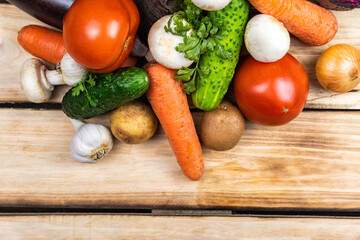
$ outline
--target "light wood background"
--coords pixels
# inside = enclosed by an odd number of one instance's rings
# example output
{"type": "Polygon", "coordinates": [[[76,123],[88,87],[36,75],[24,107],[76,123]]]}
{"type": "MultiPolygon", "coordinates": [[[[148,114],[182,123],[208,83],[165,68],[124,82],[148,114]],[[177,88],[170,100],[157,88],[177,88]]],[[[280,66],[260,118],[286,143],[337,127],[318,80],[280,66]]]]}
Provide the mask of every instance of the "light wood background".
{"type": "MultiPolygon", "coordinates": [[[[148,142],[138,145],[126,145],[116,141],[114,148],[107,158],[95,164],[82,164],[74,161],[71,157],[69,149],[74,130],[67,117],[60,110],[49,111],[14,109],[1,109],[0,114],[0,152],[0,205],[43,206],[95,206],[129,208],[216,208],[244,208],[248,207],[273,208],[285,208],[360,209],[360,120],[360,112],[327,112],[307,111],[294,121],[281,127],[265,127],[248,122],[243,136],[240,142],[234,149],[224,152],[216,152],[203,147],[203,153],[205,161],[205,173],[200,181],[192,182],[181,173],[166,138],[161,130],[148,142]]],[[[108,116],[104,115],[90,121],[108,125],[108,116]]],[[[193,113],[196,124],[200,121],[201,113],[193,113]]]]}

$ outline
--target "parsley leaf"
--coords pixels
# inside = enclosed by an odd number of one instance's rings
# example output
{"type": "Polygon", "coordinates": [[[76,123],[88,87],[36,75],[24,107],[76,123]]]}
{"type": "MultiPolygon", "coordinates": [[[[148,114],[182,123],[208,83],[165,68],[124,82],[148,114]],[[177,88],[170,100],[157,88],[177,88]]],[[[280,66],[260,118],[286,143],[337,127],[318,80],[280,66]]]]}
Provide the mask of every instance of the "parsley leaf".
{"type": "Polygon", "coordinates": [[[97,105],[97,100],[92,99],[92,98],[86,86],[88,84],[91,86],[89,87],[94,87],[96,84],[96,78],[97,78],[96,74],[95,74],[88,72],[84,75],[84,76],[82,80],[78,83],[73,86],[72,91],[72,95],[74,96],[78,96],[83,92],[85,92],[88,100],[83,108],[84,110],[85,108],[87,109],[91,106],[89,105],[96,107],[97,105]]]}

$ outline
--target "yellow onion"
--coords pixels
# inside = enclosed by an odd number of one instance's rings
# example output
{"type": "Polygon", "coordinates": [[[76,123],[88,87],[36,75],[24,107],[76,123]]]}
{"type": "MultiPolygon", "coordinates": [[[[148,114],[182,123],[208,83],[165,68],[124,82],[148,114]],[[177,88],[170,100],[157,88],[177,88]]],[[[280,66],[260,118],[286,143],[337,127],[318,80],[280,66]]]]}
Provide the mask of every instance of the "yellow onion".
{"type": "Polygon", "coordinates": [[[327,89],[332,91],[341,93],[350,91],[358,85],[360,81],[360,51],[356,48],[350,45],[346,44],[337,44],[327,49],[320,57],[317,62],[316,67],[316,75],[318,80],[323,88],[327,89]]]}

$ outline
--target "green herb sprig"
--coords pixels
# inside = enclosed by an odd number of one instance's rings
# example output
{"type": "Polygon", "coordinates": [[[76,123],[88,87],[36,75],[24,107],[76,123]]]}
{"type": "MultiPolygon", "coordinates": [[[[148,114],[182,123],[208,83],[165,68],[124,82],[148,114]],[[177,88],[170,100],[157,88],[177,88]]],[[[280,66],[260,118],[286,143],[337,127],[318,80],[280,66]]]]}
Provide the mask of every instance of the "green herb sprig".
{"type": "Polygon", "coordinates": [[[91,86],[89,87],[94,87],[96,84],[97,75],[89,72],[88,72],[84,75],[84,76],[81,82],[78,83],[73,86],[72,91],[72,95],[75,96],[79,96],[81,92],[83,92],[85,91],[87,99],[88,99],[87,103],[83,107],[83,109],[89,109],[90,105],[94,107],[98,106],[97,105],[97,100],[92,98],[86,86],[88,84],[91,86]]]}
{"type": "Polygon", "coordinates": [[[206,77],[210,71],[207,67],[199,68],[199,62],[202,55],[207,52],[213,52],[222,59],[230,59],[232,56],[230,52],[226,50],[217,41],[223,39],[223,34],[224,24],[219,18],[212,18],[203,15],[203,10],[199,8],[190,1],[192,0],[184,0],[181,8],[184,10],[174,13],[171,17],[165,29],[166,32],[170,32],[175,35],[181,36],[184,38],[184,42],[179,44],[176,48],[177,51],[184,53],[187,59],[194,61],[196,67],[192,68],[184,67],[177,72],[176,80],[184,82],[184,89],[187,94],[190,94],[196,91],[196,82],[199,77],[206,77]]]}

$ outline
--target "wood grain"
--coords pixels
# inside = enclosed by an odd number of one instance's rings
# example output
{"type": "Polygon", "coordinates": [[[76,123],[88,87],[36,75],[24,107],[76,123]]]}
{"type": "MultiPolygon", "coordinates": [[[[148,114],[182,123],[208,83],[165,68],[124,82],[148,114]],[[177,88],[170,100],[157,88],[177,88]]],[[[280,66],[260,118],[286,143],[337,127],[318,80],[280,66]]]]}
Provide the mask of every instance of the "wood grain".
{"type": "MultiPolygon", "coordinates": [[[[167,141],[161,129],[149,142],[138,145],[127,145],[116,142],[113,150],[107,158],[95,164],[83,164],[75,162],[71,157],[69,147],[74,131],[69,121],[61,111],[8,110],[0,109],[0,206],[86,207],[137,208],[157,209],[164,208],[254,208],[337,209],[359,211],[360,205],[360,112],[304,112],[294,121],[282,127],[264,127],[248,122],[242,140],[234,149],[224,152],[216,152],[203,147],[205,166],[205,174],[199,182],[193,182],[183,176],[167,141]]],[[[109,124],[107,115],[91,120],[98,123],[109,124]]],[[[201,113],[195,113],[194,118],[197,125],[201,117],[201,113]]]]}
{"type": "Polygon", "coordinates": [[[114,215],[76,216],[72,216],[50,215],[51,216],[20,216],[0,217],[0,238],[9,240],[32,239],[123,239],[130,239],[183,240],[189,239],[194,240],[215,240],[226,239],[230,240],[235,239],[258,240],[282,239],[293,240],[336,240],[340,239],[355,240],[360,239],[360,219],[332,219],[310,218],[267,218],[245,217],[176,217],[154,216],[119,216],[114,215]]]}
{"type": "MultiPolygon", "coordinates": [[[[315,64],[317,59],[324,50],[330,46],[337,43],[348,43],[360,49],[360,32],[358,28],[360,25],[360,9],[344,12],[338,11],[334,12],[339,22],[339,30],[334,40],[328,44],[320,47],[313,47],[302,43],[295,38],[291,38],[291,46],[290,53],[294,55],[304,66],[309,74],[310,84],[310,92],[306,108],[323,109],[360,109],[360,94],[358,93],[360,86],[355,90],[345,94],[338,94],[330,92],[321,88],[315,77],[315,64]]],[[[20,87],[18,76],[21,64],[31,56],[23,51],[16,41],[16,37],[17,33],[22,26],[30,24],[37,24],[44,25],[37,20],[20,11],[20,10],[9,4],[0,4],[0,39],[2,39],[2,45],[0,44],[0,76],[0,102],[18,102],[27,101],[25,96],[20,87]]],[[[60,102],[64,93],[69,88],[57,87],[51,102],[60,102]]],[[[233,99],[231,91],[229,99],[233,99]]]]}

